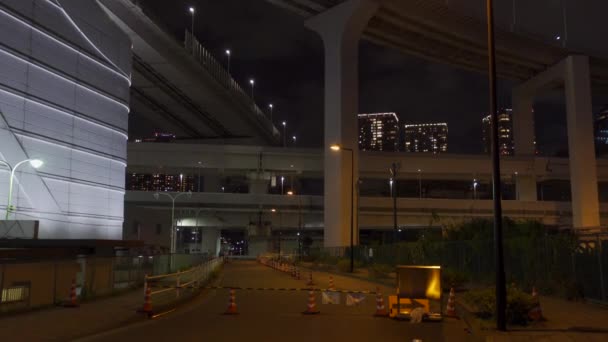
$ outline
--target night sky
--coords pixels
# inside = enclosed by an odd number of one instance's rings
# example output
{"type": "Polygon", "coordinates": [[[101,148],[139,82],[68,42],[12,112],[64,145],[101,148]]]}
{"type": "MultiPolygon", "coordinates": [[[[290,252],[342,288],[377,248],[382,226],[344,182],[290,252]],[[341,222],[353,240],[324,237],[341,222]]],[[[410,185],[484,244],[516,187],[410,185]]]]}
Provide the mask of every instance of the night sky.
{"type": "MultiPolygon", "coordinates": [[[[262,0],[199,0],[183,1],[140,0],[145,8],[162,18],[167,28],[177,37],[183,37],[183,30],[192,23],[186,8],[192,5],[196,7],[195,32],[200,41],[220,60],[225,61],[224,49],[232,50],[231,73],[243,86],[252,76],[256,81],[256,100],[260,108],[266,109],[269,103],[274,103],[275,125],[285,119],[288,123],[288,135],[298,135],[298,147],[320,147],[322,142],[323,106],[323,52],[320,37],[304,27],[302,18],[262,0]]],[[[397,112],[402,123],[447,122],[449,127],[449,153],[481,153],[481,119],[488,110],[487,76],[480,74],[430,62],[362,41],[360,58],[360,112],[397,112]]],[[[535,104],[537,141],[542,154],[552,155],[567,148],[563,92],[557,91],[538,98],[535,104]]],[[[510,106],[511,81],[499,81],[499,106],[510,106]]],[[[141,135],[150,127],[138,119],[131,122],[131,132],[141,135]]],[[[603,98],[594,98],[594,109],[598,110],[605,103],[603,98]]]]}

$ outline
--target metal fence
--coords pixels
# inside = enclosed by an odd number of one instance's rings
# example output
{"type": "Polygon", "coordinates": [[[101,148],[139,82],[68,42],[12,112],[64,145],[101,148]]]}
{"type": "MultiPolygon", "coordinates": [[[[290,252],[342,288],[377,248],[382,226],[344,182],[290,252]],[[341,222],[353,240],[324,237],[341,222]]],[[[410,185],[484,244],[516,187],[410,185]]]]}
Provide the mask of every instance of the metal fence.
{"type": "Polygon", "coordinates": [[[221,257],[209,260],[183,271],[179,271],[172,273],[144,277],[144,295],[147,287],[151,287],[151,301],[155,307],[169,306],[178,301],[187,299],[198,292],[201,287],[212,278],[214,273],[218,271],[225,260],[221,257]]]}
{"type": "Polygon", "coordinates": [[[172,256],[166,255],[78,258],[65,260],[20,262],[16,261],[0,263],[0,312],[20,311],[40,307],[58,304],[67,301],[73,283],[75,283],[76,293],[81,300],[114,294],[143,286],[147,274],[151,276],[170,273],[185,270],[209,260],[208,256],[191,254],[185,255],[176,254],[172,256]]]}
{"type": "MultiPolygon", "coordinates": [[[[525,237],[505,239],[504,243],[506,276],[508,282],[527,289],[535,286],[545,293],[571,299],[580,299],[584,298],[607,302],[608,286],[606,272],[608,268],[608,234],[599,234],[591,236],[572,238],[565,236],[545,236],[535,239],[525,237]]],[[[395,265],[442,265],[444,287],[455,282],[470,287],[480,287],[490,285],[494,282],[494,244],[492,240],[440,241],[427,241],[423,239],[416,242],[375,246],[355,246],[354,251],[355,266],[361,269],[367,269],[371,277],[390,272],[395,265]]],[[[333,265],[338,266],[347,263],[350,257],[350,248],[324,248],[311,250],[309,260],[316,264],[333,265]]]]}

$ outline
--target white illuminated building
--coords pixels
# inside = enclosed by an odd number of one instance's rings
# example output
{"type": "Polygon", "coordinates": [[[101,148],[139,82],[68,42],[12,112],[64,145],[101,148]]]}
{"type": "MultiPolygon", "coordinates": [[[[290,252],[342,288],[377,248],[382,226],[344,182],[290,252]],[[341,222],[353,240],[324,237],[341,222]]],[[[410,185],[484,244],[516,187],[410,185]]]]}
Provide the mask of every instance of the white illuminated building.
{"type": "MultiPolygon", "coordinates": [[[[44,160],[44,165],[36,171],[28,165],[18,167],[12,201],[15,211],[10,218],[20,220],[39,220],[39,238],[121,239],[122,235],[126,151],[131,67],[131,44],[128,37],[110,20],[96,2],[91,0],[0,0],[0,159],[12,165],[29,158],[44,160]]],[[[0,167],[0,211],[3,219],[7,205],[9,173],[7,169],[0,167]]]]}

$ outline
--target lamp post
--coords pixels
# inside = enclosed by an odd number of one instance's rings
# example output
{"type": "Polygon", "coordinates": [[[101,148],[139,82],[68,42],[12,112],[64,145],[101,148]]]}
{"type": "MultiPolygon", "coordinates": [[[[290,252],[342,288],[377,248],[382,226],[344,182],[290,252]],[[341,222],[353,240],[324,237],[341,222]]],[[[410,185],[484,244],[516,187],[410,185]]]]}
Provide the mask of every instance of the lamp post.
{"type": "Polygon", "coordinates": [[[393,221],[394,225],[393,234],[394,241],[397,242],[397,231],[398,227],[397,218],[397,177],[399,166],[397,163],[393,162],[389,169],[391,177],[390,179],[391,185],[391,194],[393,198],[393,221]]]}
{"type": "Polygon", "coordinates": [[[192,195],[192,191],[186,192],[180,192],[175,195],[168,193],[163,192],[161,193],[158,192],[154,194],[154,199],[159,200],[161,195],[166,196],[170,198],[172,202],[171,220],[170,241],[170,250],[171,254],[174,254],[176,249],[175,228],[175,201],[181,196],[185,195],[190,199],[192,195]]]}
{"type": "Polygon", "coordinates": [[[203,166],[202,162],[200,160],[198,163],[198,173],[197,188],[197,192],[201,192],[201,170],[203,166]]]}
{"type": "Polygon", "coordinates": [[[231,50],[227,49],[226,51],[225,49],[225,53],[227,57],[227,70],[228,74],[230,74],[231,54],[231,50]]]}
{"type": "Polygon", "coordinates": [[[273,107],[274,107],[272,103],[270,104],[269,105],[270,120],[272,123],[273,117],[273,107]]]}
{"type": "Polygon", "coordinates": [[[12,196],[14,180],[15,173],[18,167],[28,162],[29,162],[31,166],[35,169],[39,168],[45,163],[41,160],[37,159],[27,159],[17,163],[13,168],[9,163],[4,161],[0,161],[0,163],[6,166],[9,170],[11,172],[9,182],[9,189],[5,219],[5,221],[9,219],[10,212],[13,211],[11,201],[12,203],[12,196]]]}
{"type": "Polygon", "coordinates": [[[419,191],[419,198],[422,199],[422,185],[421,174],[422,170],[420,169],[418,169],[418,175],[419,191]]]}
{"type": "Polygon", "coordinates": [[[255,81],[254,79],[250,79],[249,82],[251,86],[251,97],[254,102],[255,102],[254,95],[254,89],[255,81]]]}
{"type": "Polygon", "coordinates": [[[282,121],[283,131],[283,147],[286,147],[286,121],[282,121]]]}
{"type": "Polygon", "coordinates": [[[350,217],[350,273],[354,273],[354,208],[353,210],[354,202],[354,153],[353,149],[343,147],[339,145],[335,144],[330,147],[331,150],[338,152],[344,150],[350,152],[351,158],[351,194],[350,217]]]}
{"type": "Polygon", "coordinates": [[[284,195],[284,180],[285,180],[284,176],[281,176],[281,195],[284,195]]]}
{"type": "Polygon", "coordinates": [[[474,191],[473,196],[474,201],[477,197],[476,189],[478,185],[478,183],[477,179],[474,179],[473,182],[473,189],[474,191]]]}
{"type": "Polygon", "coordinates": [[[195,42],[194,27],[195,12],[195,8],[192,6],[188,8],[191,15],[191,27],[192,45],[192,53],[194,53],[195,42]]]}
{"type": "Polygon", "coordinates": [[[293,145],[295,148],[297,139],[296,135],[293,135],[292,137],[293,145]]]}
{"type": "Polygon", "coordinates": [[[492,142],[493,192],[494,216],[495,263],[495,274],[496,316],[496,325],[498,331],[506,331],[506,290],[504,262],[502,220],[500,164],[498,130],[497,100],[496,67],[496,60],[494,24],[494,13],[493,0],[487,0],[487,14],[488,64],[489,84],[490,108],[492,127],[491,138],[492,142]]]}

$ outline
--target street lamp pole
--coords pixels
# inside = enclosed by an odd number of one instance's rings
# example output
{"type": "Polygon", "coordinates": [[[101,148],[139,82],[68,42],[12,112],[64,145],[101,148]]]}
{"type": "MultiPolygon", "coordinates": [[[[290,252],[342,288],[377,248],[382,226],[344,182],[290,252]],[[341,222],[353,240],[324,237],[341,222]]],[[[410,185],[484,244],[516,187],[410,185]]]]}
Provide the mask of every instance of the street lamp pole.
{"type": "Polygon", "coordinates": [[[254,102],[255,102],[254,93],[254,89],[255,81],[254,79],[250,79],[250,82],[249,80],[251,87],[251,97],[254,102]]]}
{"type": "Polygon", "coordinates": [[[397,242],[397,232],[398,228],[397,217],[397,177],[398,167],[399,167],[397,163],[393,162],[390,169],[391,179],[391,185],[392,185],[391,189],[393,200],[393,221],[394,225],[393,234],[394,241],[397,242]]]}
{"type": "Polygon", "coordinates": [[[192,53],[194,53],[195,41],[194,28],[195,12],[195,8],[191,6],[190,8],[189,6],[189,11],[191,15],[192,19],[191,20],[191,29],[192,47],[192,53]]]}
{"type": "Polygon", "coordinates": [[[283,147],[286,147],[286,121],[284,121],[282,122],[283,130],[283,147]]]}
{"type": "Polygon", "coordinates": [[[14,166],[16,167],[12,167],[9,163],[4,161],[0,161],[0,163],[6,166],[9,170],[11,172],[9,180],[9,189],[5,219],[5,221],[9,219],[10,212],[12,211],[12,196],[13,188],[15,173],[19,166],[29,162],[32,167],[36,169],[42,166],[44,162],[38,159],[27,159],[22,161],[21,161],[14,166]]]}
{"type": "Polygon", "coordinates": [[[231,50],[227,49],[225,52],[227,56],[227,71],[229,75],[230,73],[231,56],[231,50]]]}
{"type": "Polygon", "coordinates": [[[504,264],[502,220],[501,191],[500,164],[498,133],[497,100],[497,86],[496,61],[493,0],[487,0],[488,57],[490,104],[491,119],[492,125],[492,146],[493,188],[494,218],[495,260],[495,268],[496,286],[495,290],[496,298],[496,327],[498,331],[506,331],[506,289],[504,264]]]}
{"type": "Polygon", "coordinates": [[[169,193],[164,192],[160,193],[158,192],[153,195],[157,201],[161,195],[166,196],[170,198],[172,202],[171,219],[170,242],[170,253],[173,254],[176,252],[175,225],[175,203],[177,199],[181,196],[185,195],[190,198],[193,192],[190,191],[186,192],[182,192],[178,193],[174,196],[169,193]]]}
{"type": "Polygon", "coordinates": [[[269,103],[270,118],[271,123],[273,119],[273,107],[274,107],[272,103],[270,105],[269,103]]]}
{"type": "Polygon", "coordinates": [[[334,151],[339,151],[344,150],[350,152],[351,158],[351,189],[350,218],[350,273],[354,273],[354,207],[354,153],[353,149],[343,147],[339,145],[332,145],[330,148],[334,151]]]}
{"type": "Polygon", "coordinates": [[[296,141],[297,137],[294,135],[293,137],[292,135],[293,145],[295,148],[296,146],[296,141]]]}

